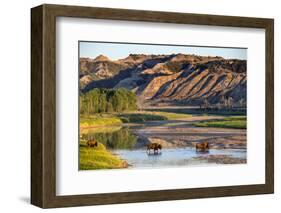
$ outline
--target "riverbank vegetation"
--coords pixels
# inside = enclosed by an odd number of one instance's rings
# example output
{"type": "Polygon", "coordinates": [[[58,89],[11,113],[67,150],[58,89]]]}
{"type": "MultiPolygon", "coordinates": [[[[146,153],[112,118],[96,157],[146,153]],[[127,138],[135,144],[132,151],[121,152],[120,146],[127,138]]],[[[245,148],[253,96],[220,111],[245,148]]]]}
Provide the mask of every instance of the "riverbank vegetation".
{"type": "Polygon", "coordinates": [[[116,126],[121,125],[124,123],[139,123],[149,121],[173,120],[182,119],[191,117],[191,115],[187,114],[182,114],[163,112],[141,111],[131,111],[133,112],[119,113],[100,113],[89,115],[80,115],[80,128],[85,128],[101,126],[116,126]]]}
{"type": "Polygon", "coordinates": [[[84,115],[80,115],[80,128],[87,128],[101,126],[115,126],[122,125],[122,120],[118,117],[112,114],[97,114],[95,115],[90,115],[88,116],[84,115]]]}
{"type": "Polygon", "coordinates": [[[117,89],[100,89],[96,88],[86,93],[80,94],[80,128],[86,128],[98,126],[115,126],[120,125],[123,123],[136,123],[149,121],[178,119],[183,118],[189,117],[192,115],[174,113],[170,112],[146,111],[137,111],[137,99],[135,94],[129,90],[123,88],[117,89]]]}
{"type": "Polygon", "coordinates": [[[124,168],[128,167],[128,166],[127,162],[123,160],[119,157],[118,156],[113,154],[109,151],[106,148],[102,143],[98,143],[98,146],[93,148],[92,146],[91,148],[86,146],[86,141],[80,140],[80,146],[79,153],[80,151],[79,162],[79,169],[82,170],[103,169],[113,169],[124,168]]]}
{"type": "Polygon", "coordinates": [[[228,128],[245,129],[246,129],[246,122],[247,124],[246,116],[230,116],[232,117],[227,117],[222,120],[213,120],[201,122],[195,123],[194,125],[198,127],[211,127],[228,128]]]}

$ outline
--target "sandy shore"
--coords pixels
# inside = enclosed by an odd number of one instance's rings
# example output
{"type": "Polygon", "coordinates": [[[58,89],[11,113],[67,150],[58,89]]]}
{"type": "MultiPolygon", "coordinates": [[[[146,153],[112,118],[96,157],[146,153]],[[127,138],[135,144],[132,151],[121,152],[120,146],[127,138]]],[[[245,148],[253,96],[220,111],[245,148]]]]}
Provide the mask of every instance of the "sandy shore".
{"type": "Polygon", "coordinates": [[[212,149],[223,149],[227,148],[236,149],[246,149],[246,129],[217,128],[209,127],[197,127],[193,126],[194,123],[200,121],[212,120],[217,119],[215,120],[223,119],[223,116],[193,116],[193,117],[182,119],[176,120],[154,121],[144,123],[140,128],[137,126],[132,128],[133,132],[137,135],[139,139],[137,145],[135,146],[140,147],[149,142],[156,142],[162,144],[164,148],[175,147],[195,146],[196,143],[201,142],[209,142],[212,149]]]}

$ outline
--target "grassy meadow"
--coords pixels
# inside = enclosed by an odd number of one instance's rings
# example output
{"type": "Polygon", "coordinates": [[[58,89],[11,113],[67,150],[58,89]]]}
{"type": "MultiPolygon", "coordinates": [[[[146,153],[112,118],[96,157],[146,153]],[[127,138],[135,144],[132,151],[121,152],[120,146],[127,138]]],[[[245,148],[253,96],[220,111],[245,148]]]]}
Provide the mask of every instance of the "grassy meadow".
{"type": "Polygon", "coordinates": [[[141,111],[132,111],[134,112],[114,113],[103,113],[92,115],[80,115],[80,128],[100,127],[103,126],[118,126],[123,124],[124,123],[139,123],[149,121],[171,120],[173,120],[187,118],[191,117],[193,115],[185,114],[181,114],[165,112],[161,112],[141,111]]]}
{"type": "Polygon", "coordinates": [[[122,125],[122,120],[118,117],[112,114],[97,114],[95,115],[87,115],[89,116],[84,115],[80,115],[80,129],[93,127],[106,126],[115,126],[122,125]]]}
{"type": "Polygon", "coordinates": [[[90,148],[86,146],[86,141],[80,140],[80,156],[79,160],[80,165],[79,169],[82,170],[103,169],[108,169],[125,168],[128,166],[126,162],[118,157],[118,156],[114,155],[109,151],[106,148],[102,143],[98,143],[98,146],[93,148],[94,147],[90,148]]]}
{"type": "Polygon", "coordinates": [[[246,122],[247,124],[246,116],[230,116],[232,117],[227,117],[222,120],[213,120],[201,122],[195,123],[194,125],[198,127],[212,127],[227,128],[244,129],[246,129],[247,125],[246,122]]]}

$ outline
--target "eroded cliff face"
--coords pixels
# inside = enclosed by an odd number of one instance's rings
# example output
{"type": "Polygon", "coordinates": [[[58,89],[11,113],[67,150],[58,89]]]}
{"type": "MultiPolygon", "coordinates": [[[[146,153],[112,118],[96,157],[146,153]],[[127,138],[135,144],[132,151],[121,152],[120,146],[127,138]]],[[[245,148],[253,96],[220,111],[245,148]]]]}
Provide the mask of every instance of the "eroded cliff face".
{"type": "Polygon", "coordinates": [[[99,56],[94,59],[84,58],[80,58],[80,87],[82,92],[86,92],[94,88],[118,88],[123,87],[134,91],[137,95],[140,103],[144,105],[173,105],[177,104],[198,105],[204,103],[216,104],[231,99],[232,104],[239,103],[246,103],[246,89],[247,85],[246,70],[246,60],[226,59],[219,57],[206,57],[202,56],[178,54],[166,55],[142,55],[132,54],[125,58],[113,61],[104,56],[99,56]]]}

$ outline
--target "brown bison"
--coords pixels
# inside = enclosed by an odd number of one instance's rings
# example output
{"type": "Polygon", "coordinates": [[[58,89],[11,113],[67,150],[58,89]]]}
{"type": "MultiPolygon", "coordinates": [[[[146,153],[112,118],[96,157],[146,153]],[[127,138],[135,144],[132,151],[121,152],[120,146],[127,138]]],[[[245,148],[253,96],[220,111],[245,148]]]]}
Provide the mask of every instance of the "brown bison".
{"type": "Polygon", "coordinates": [[[209,143],[208,142],[204,142],[202,143],[197,143],[196,146],[196,151],[204,151],[202,152],[207,151],[209,150],[209,143]]]}
{"type": "Polygon", "coordinates": [[[87,142],[87,146],[90,147],[97,147],[98,146],[98,142],[97,141],[93,139],[94,140],[88,140],[87,142]]]}
{"type": "Polygon", "coordinates": [[[159,152],[160,150],[161,152],[162,146],[162,145],[158,143],[150,143],[152,144],[148,144],[147,147],[147,151],[150,155],[150,150],[152,149],[154,154],[158,154],[159,152]]]}

